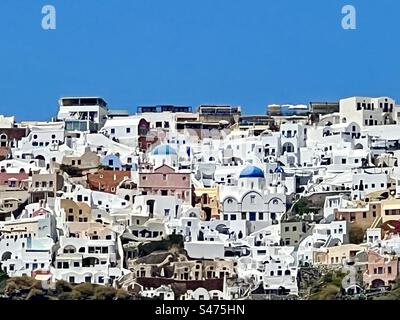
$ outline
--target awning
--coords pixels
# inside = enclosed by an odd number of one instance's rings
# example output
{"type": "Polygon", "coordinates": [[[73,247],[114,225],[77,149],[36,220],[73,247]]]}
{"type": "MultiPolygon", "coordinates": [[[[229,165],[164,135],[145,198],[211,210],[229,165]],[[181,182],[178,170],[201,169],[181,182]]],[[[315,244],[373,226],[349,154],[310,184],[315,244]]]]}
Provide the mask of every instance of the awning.
{"type": "Polygon", "coordinates": [[[35,277],[36,280],[43,281],[47,281],[51,279],[52,275],[53,274],[37,274],[35,277]]]}

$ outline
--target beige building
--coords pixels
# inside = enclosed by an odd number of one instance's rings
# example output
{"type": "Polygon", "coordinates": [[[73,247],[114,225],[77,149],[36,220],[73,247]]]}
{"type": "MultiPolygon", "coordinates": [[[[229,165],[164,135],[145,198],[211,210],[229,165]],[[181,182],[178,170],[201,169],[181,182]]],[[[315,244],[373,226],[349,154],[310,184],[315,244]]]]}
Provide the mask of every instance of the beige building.
{"type": "Polygon", "coordinates": [[[366,249],[362,245],[348,244],[344,244],[344,245],[325,248],[314,252],[314,263],[317,265],[327,265],[331,266],[338,265],[342,265],[348,261],[351,261],[355,257],[357,253],[366,249]]]}
{"type": "Polygon", "coordinates": [[[334,212],[335,216],[335,220],[345,220],[349,222],[350,228],[359,227],[363,229],[364,231],[369,228],[373,225],[374,221],[378,220],[381,215],[381,202],[376,201],[367,203],[365,202],[358,201],[352,203],[352,205],[345,208],[335,209],[334,212]]]}
{"type": "Polygon", "coordinates": [[[214,188],[197,188],[194,190],[196,198],[195,200],[196,204],[195,206],[201,208],[203,212],[203,219],[210,218],[215,218],[219,219],[220,208],[219,207],[220,203],[219,198],[219,191],[218,186],[214,188]]]}
{"type": "Polygon", "coordinates": [[[394,199],[389,199],[381,201],[382,207],[382,223],[383,223],[390,220],[400,220],[400,199],[396,199],[392,198],[394,199]]]}
{"type": "Polygon", "coordinates": [[[398,275],[398,261],[397,257],[389,255],[381,255],[372,251],[368,251],[368,262],[367,269],[363,276],[363,280],[368,287],[377,288],[375,287],[387,286],[394,283],[398,275]]]}
{"type": "Polygon", "coordinates": [[[46,174],[32,174],[32,183],[28,191],[31,193],[30,201],[31,203],[38,202],[42,199],[47,199],[47,197],[55,197],[57,191],[61,190],[63,186],[64,182],[63,177],[56,173],[50,173],[46,174]]]}
{"type": "Polygon", "coordinates": [[[97,168],[100,164],[100,160],[99,156],[95,153],[87,150],[87,151],[80,156],[74,155],[65,155],[62,160],[62,165],[72,166],[82,170],[86,169],[97,168]]]}
{"type": "Polygon", "coordinates": [[[92,210],[90,206],[83,202],[76,202],[72,200],[68,199],[61,199],[61,209],[64,209],[66,220],[68,222],[90,222],[92,221],[92,217],[91,212],[92,210]]]}

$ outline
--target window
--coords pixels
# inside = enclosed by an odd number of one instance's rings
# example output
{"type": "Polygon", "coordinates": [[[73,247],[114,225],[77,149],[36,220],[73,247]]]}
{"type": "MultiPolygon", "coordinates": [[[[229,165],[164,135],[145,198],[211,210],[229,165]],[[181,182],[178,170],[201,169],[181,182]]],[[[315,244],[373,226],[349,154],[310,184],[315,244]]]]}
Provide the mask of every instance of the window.
{"type": "Polygon", "coordinates": [[[79,267],[80,265],[80,263],[78,262],[74,262],[73,265],[75,267],[79,267]]]}
{"type": "Polygon", "coordinates": [[[289,232],[289,227],[285,227],[285,232],[289,232]]]}
{"type": "Polygon", "coordinates": [[[263,220],[263,212],[259,212],[259,220],[263,220]]]}
{"type": "Polygon", "coordinates": [[[127,134],[131,132],[131,129],[130,128],[126,128],[126,132],[127,134]]]}
{"type": "Polygon", "coordinates": [[[115,134],[115,129],[113,128],[111,128],[110,132],[112,133],[110,134],[115,134]]]}
{"type": "Polygon", "coordinates": [[[163,174],[163,180],[166,181],[167,179],[167,175],[165,174],[163,174]]]}
{"type": "Polygon", "coordinates": [[[231,215],[231,220],[236,220],[236,215],[234,214],[231,215]]]}
{"type": "Polygon", "coordinates": [[[91,281],[91,276],[87,276],[86,275],[85,280],[86,283],[90,283],[91,281]]]}
{"type": "Polygon", "coordinates": [[[255,197],[253,194],[250,198],[250,200],[251,204],[255,204],[255,197]]]}
{"type": "Polygon", "coordinates": [[[70,276],[69,278],[69,282],[71,283],[75,283],[75,277],[74,276],[70,276]]]}
{"type": "Polygon", "coordinates": [[[297,227],[295,226],[294,225],[292,229],[294,233],[296,230],[297,232],[297,227]]]}
{"type": "Polygon", "coordinates": [[[341,162],[342,164],[346,164],[346,158],[342,158],[341,162]]]}
{"type": "Polygon", "coordinates": [[[364,219],[367,218],[367,213],[365,212],[363,212],[363,217],[364,219]]]}
{"type": "Polygon", "coordinates": [[[392,272],[392,267],[390,266],[388,266],[388,274],[391,274],[392,272]]]}
{"type": "Polygon", "coordinates": [[[246,220],[246,212],[242,212],[241,215],[242,220],[246,220]]]}

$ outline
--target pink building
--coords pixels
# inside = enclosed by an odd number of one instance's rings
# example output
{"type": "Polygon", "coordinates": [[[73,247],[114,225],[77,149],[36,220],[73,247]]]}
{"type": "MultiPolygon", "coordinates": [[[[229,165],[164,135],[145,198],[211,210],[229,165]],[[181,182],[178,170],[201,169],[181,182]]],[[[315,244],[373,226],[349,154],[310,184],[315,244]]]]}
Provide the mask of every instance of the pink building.
{"type": "Polygon", "coordinates": [[[375,288],[383,286],[388,286],[393,283],[397,277],[398,273],[398,261],[396,257],[388,255],[381,255],[373,251],[368,251],[368,266],[363,276],[363,279],[366,285],[371,288],[375,288]]]}
{"type": "Polygon", "coordinates": [[[143,172],[143,171],[139,173],[139,190],[143,194],[148,194],[166,196],[170,196],[172,195],[187,202],[191,203],[191,189],[190,172],[175,172],[175,170],[167,165],[164,164],[150,172],[143,172]]]}
{"type": "Polygon", "coordinates": [[[29,174],[24,172],[22,169],[20,173],[14,173],[0,172],[0,186],[10,188],[17,188],[21,187],[21,184],[26,185],[27,185],[27,183],[23,181],[29,178],[29,174]]]}

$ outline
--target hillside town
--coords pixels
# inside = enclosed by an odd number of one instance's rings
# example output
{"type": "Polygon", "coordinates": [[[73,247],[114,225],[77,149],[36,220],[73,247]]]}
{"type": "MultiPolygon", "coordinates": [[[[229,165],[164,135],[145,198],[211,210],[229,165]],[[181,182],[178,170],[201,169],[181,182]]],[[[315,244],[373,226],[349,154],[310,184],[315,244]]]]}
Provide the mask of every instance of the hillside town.
{"type": "MultiPolygon", "coordinates": [[[[51,289],[62,281],[66,285],[91,284],[115,289],[139,299],[187,300],[306,299],[367,299],[388,297],[398,288],[400,241],[400,107],[391,97],[352,97],[333,102],[311,102],[307,104],[269,105],[263,115],[249,115],[238,105],[201,105],[195,108],[182,105],[160,105],[138,106],[136,113],[112,108],[102,97],[61,97],[50,121],[18,121],[14,116],[0,115],[0,268],[8,280],[32,279],[51,289]]],[[[5,286],[3,297],[11,296],[13,288],[5,286]]]]}

